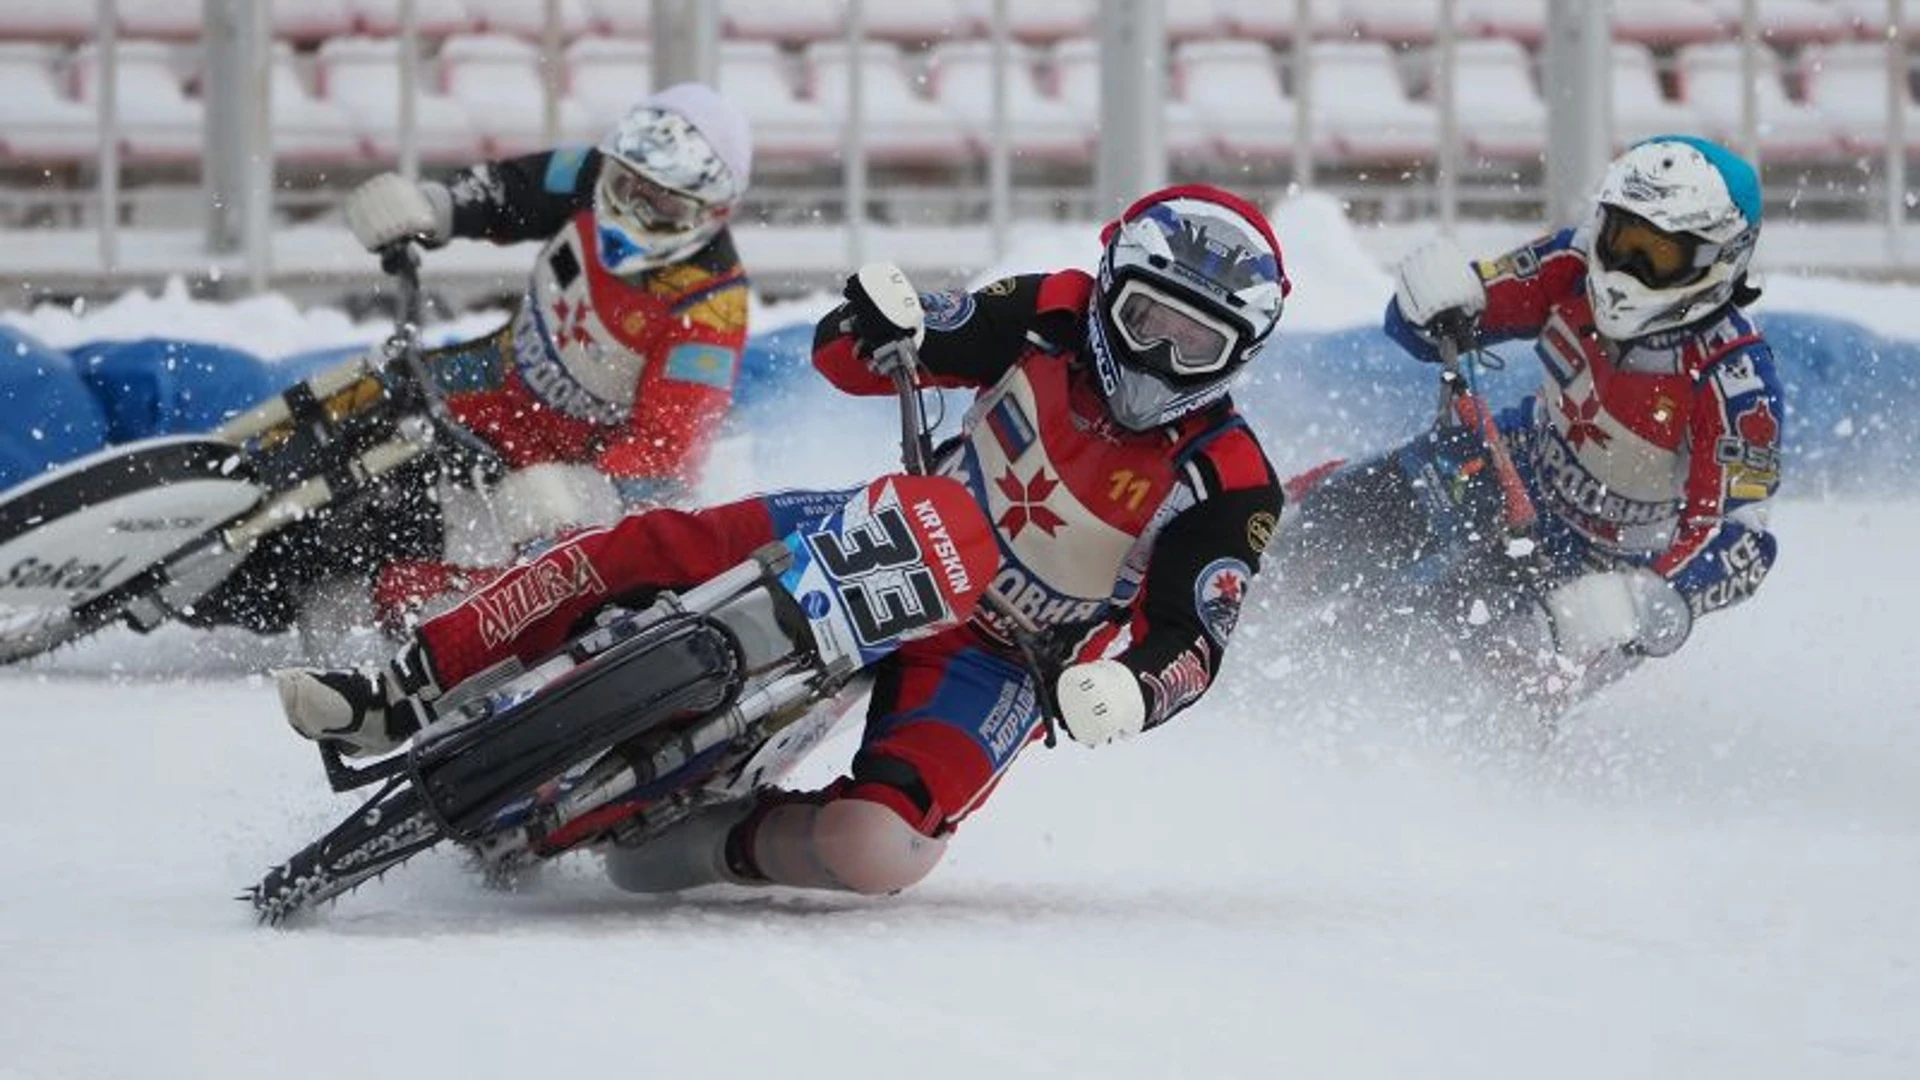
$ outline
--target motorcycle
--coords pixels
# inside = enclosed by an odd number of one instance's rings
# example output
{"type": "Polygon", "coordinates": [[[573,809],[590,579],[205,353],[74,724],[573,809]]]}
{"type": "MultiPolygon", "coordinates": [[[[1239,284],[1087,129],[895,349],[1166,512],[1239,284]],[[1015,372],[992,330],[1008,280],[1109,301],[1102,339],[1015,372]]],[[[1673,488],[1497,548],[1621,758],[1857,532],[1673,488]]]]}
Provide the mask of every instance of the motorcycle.
{"type": "MultiPolygon", "coordinates": [[[[962,624],[983,601],[1010,612],[988,589],[1000,559],[994,530],[984,511],[960,482],[929,473],[931,440],[914,383],[911,341],[902,341],[892,375],[901,407],[904,472],[879,477],[854,493],[837,511],[765,547],[726,572],[682,592],[663,592],[639,610],[607,609],[586,632],[530,668],[510,660],[453,688],[435,706],[436,715],[404,748],[365,767],[350,767],[331,746],[321,746],[322,763],[336,792],[380,784],[374,795],[333,830],[271,871],[245,894],[262,921],[279,924],[446,841],[462,846],[493,879],[599,844],[644,845],[706,805],[738,799],[777,783],[840,725],[867,669],[907,641],[962,624]]],[[[1046,644],[1028,622],[1015,634],[1036,674],[1046,659],[1046,644]]],[[[1055,714],[1045,679],[1039,679],[1043,716],[1055,714]]]]}
{"type": "Polygon", "coordinates": [[[1496,368],[1499,359],[1478,351],[1467,325],[1440,327],[1440,390],[1435,420],[1426,432],[1388,453],[1363,462],[1329,461],[1286,481],[1287,508],[1273,548],[1283,585],[1272,593],[1280,607],[1281,651],[1302,674],[1378,691],[1399,683],[1424,707],[1474,713],[1518,713],[1525,728],[1550,735],[1569,712],[1638,664],[1638,657],[1616,649],[1594,656],[1568,657],[1557,650],[1545,596],[1581,573],[1581,568],[1550,557],[1537,539],[1535,507],[1487,402],[1476,387],[1476,367],[1496,368]]]}
{"type": "Polygon", "coordinates": [[[354,568],[341,552],[384,551],[389,557],[428,551],[433,540],[396,523],[423,519],[395,508],[424,497],[440,477],[480,486],[501,471],[492,450],[453,419],[423,358],[417,250],[403,243],[381,252],[383,268],[394,281],[398,313],[395,329],[380,347],[307,378],[203,435],[154,437],[102,450],[19,486],[0,501],[0,665],[30,658],[120,622],[144,633],[174,620],[199,625],[234,623],[265,632],[285,626],[291,611],[254,611],[247,606],[311,581],[315,567],[354,568]]]}

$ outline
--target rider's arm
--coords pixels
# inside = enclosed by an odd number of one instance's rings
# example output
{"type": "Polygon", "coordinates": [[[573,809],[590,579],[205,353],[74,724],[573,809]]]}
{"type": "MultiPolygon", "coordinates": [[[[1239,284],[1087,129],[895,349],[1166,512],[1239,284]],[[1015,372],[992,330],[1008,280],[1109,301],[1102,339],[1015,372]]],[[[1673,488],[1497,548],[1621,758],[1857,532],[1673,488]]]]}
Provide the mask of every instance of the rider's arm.
{"type": "Polygon", "coordinates": [[[591,205],[600,159],[598,150],[574,146],[475,165],[445,180],[453,202],[452,235],[504,243],[544,239],[556,233],[574,213],[591,205]]]}
{"type": "MultiPolygon", "coordinates": [[[[920,299],[927,331],[918,353],[925,371],[919,382],[925,386],[960,387],[991,385],[1007,371],[1030,342],[1052,349],[1072,349],[1079,343],[1091,280],[1083,271],[1070,270],[1049,274],[1030,274],[1001,279],[972,292],[954,291],[922,293],[920,299]]],[[[842,304],[823,317],[815,328],[813,363],[835,387],[849,394],[872,395],[893,392],[891,380],[874,372],[855,350],[855,339],[847,323],[849,306],[842,304]]]]}
{"type": "Polygon", "coordinates": [[[1776,541],[1762,526],[1764,504],[1778,488],[1782,398],[1769,347],[1756,341],[1723,358],[1703,378],[1689,423],[1690,460],[1680,526],[1673,541],[1651,566],[1686,597],[1695,617],[1743,600],[1756,590],[1775,559],[1776,541]]]}
{"type": "MultiPolygon", "coordinates": [[[[1487,305],[1476,325],[1476,339],[1483,345],[1536,336],[1545,322],[1552,304],[1582,288],[1586,262],[1572,246],[1573,230],[1567,229],[1536,240],[1490,260],[1475,260],[1472,265],[1486,289],[1487,305]]],[[[1397,300],[1389,300],[1384,317],[1384,330],[1388,337],[1414,356],[1431,362],[1439,359],[1437,346],[1402,314],[1397,300]]]]}
{"type": "Polygon", "coordinates": [[[676,317],[649,340],[636,395],[625,426],[599,452],[596,464],[611,479],[628,506],[671,504],[693,490],[715,434],[730,407],[747,338],[747,280],[729,233],[724,231],[690,260],[703,274],[698,285],[676,301],[671,312],[676,317]]]}
{"type": "Polygon", "coordinates": [[[1125,665],[1139,682],[1146,704],[1145,729],[1157,726],[1197,700],[1217,677],[1227,642],[1237,621],[1249,582],[1260,568],[1263,551],[1275,527],[1283,503],[1280,484],[1257,441],[1245,427],[1236,427],[1210,444],[1189,466],[1200,500],[1174,517],[1156,538],[1141,588],[1123,622],[1104,627],[1086,642],[1075,659],[1109,656],[1125,665]]]}

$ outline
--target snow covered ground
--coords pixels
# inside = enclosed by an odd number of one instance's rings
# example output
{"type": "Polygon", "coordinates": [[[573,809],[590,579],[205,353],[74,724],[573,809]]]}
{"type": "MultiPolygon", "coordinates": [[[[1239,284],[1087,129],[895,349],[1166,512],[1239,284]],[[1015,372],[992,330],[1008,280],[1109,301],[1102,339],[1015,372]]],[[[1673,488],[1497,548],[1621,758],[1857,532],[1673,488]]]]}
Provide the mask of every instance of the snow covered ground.
{"type": "MultiPolygon", "coordinates": [[[[310,748],[287,733],[258,669],[292,655],[292,644],[177,632],[104,638],[0,678],[7,746],[0,818],[0,1079],[580,1075],[865,1077],[1915,1077],[1920,1064],[1920,669],[1907,656],[1920,585],[1908,567],[1920,506],[1799,501],[1779,507],[1780,568],[1751,605],[1703,624],[1690,648],[1611,691],[1566,737],[1541,751],[1501,748],[1358,691],[1300,697],[1250,621],[1218,690],[1173,727],[1112,749],[1032,751],[923,886],[887,900],[733,893],[648,902],[618,894],[581,858],[517,893],[487,892],[450,854],[430,853],[289,931],[257,928],[235,894],[351,808],[327,790],[310,748]]],[[[1377,270],[1301,226],[1290,241],[1301,289],[1289,318],[1327,327],[1371,320],[1385,292],[1377,270]]],[[[143,301],[150,331],[250,334],[263,351],[338,343],[339,318],[255,305],[243,320],[179,298],[143,301]]],[[[823,479],[885,462],[891,433],[856,441],[826,415],[798,422],[817,454],[777,477],[738,447],[723,486],[823,479]]],[[[1774,295],[1920,340],[1920,292],[1781,280],[1774,295]]],[[[817,759],[822,774],[844,761],[844,738],[817,759]]],[[[72,315],[43,313],[24,323],[39,333],[72,315]]]]}

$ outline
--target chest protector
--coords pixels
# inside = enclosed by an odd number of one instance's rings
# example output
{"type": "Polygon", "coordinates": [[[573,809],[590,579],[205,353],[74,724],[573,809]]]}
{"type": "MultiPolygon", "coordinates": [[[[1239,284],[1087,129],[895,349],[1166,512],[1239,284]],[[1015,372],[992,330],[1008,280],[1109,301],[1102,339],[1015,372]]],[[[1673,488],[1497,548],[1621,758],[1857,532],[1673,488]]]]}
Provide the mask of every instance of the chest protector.
{"type": "MultiPolygon", "coordinates": [[[[959,441],[941,460],[940,471],[965,483],[994,524],[1003,562],[991,588],[1042,628],[1088,622],[1112,604],[1125,603],[1137,589],[1154,537],[1165,521],[1196,498],[1181,480],[1183,449],[1203,428],[1201,423],[1143,433],[1122,430],[1109,419],[1095,389],[1061,357],[1030,348],[996,385],[982,392],[965,417],[959,441]]],[[[997,617],[983,605],[975,619],[991,636],[1006,637],[997,617]]]]}
{"type": "Polygon", "coordinates": [[[535,261],[526,293],[513,323],[513,365],[534,397],[564,415],[601,425],[621,425],[632,408],[647,360],[660,335],[678,321],[671,309],[677,298],[670,290],[653,286],[653,271],[629,280],[607,272],[598,260],[590,211],[581,211],[548,241],[535,261]]]}
{"type": "Polygon", "coordinates": [[[1687,436],[1694,410],[1702,406],[1698,376],[1723,350],[1709,352],[1700,334],[1668,335],[1608,348],[1596,332],[1585,295],[1563,300],[1552,308],[1535,346],[1548,377],[1536,399],[1532,454],[1534,469],[1550,509],[1596,543],[1625,554],[1663,551],[1676,531],[1693,449],[1687,436]]]}

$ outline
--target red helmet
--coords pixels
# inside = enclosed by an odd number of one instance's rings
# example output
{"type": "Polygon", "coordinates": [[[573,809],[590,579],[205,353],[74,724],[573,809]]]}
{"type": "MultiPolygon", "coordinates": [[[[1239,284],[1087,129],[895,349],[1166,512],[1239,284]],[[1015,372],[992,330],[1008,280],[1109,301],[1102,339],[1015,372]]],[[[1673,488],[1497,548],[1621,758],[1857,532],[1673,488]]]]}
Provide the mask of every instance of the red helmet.
{"type": "Polygon", "coordinates": [[[1243,366],[1261,349],[1277,325],[1290,284],[1285,274],[1280,247],[1264,214],[1244,199],[1208,185],[1182,185],[1160,190],[1137,201],[1105,229],[1089,325],[1089,344],[1101,391],[1116,422],[1135,431],[1173,422],[1222,398],[1243,366]]]}

